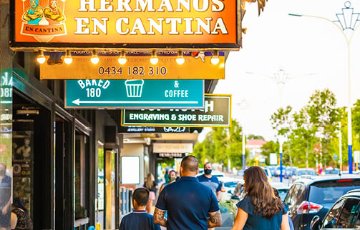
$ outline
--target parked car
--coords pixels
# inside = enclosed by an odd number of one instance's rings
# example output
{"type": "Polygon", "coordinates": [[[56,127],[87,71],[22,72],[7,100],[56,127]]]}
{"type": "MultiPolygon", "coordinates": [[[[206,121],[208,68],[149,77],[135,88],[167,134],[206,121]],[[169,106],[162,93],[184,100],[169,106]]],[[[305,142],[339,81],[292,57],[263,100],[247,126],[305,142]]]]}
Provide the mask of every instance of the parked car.
{"type": "Polygon", "coordinates": [[[273,188],[277,189],[277,190],[282,201],[284,201],[285,198],[289,190],[289,186],[284,183],[277,182],[274,182],[270,183],[273,188]]]}
{"type": "Polygon", "coordinates": [[[321,222],[319,215],[314,217],[311,223],[311,229],[315,230],[322,229],[360,229],[360,189],[355,189],[357,190],[352,190],[348,192],[336,201],[336,202],[325,216],[321,222]]]}
{"type": "Polygon", "coordinates": [[[360,179],[358,175],[354,175],[348,174],[349,175],[319,176],[315,176],[307,178],[300,178],[292,185],[284,201],[289,210],[289,215],[293,222],[295,229],[306,230],[310,229],[310,224],[313,217],[317,215],[321,221],[327,212],[336,201],[338,199],[347,192],[351,190],[360,188],[360,179]]]}
{"type": "Polygon", "coordinates": [[[270,171],[272,176],[275,176],[276,166],[267,166],[264,168],[268,168],[270,171]]]}
{"type": "Polygon", "coordinates": [[[325,168],[325,173],[326,175],[333,174],[338,175],[340,172],[340,170],[336,168],[327,168],[326,170],[325,168]]]}
{"type": "Polygon", "coordinates": [[[272,176],[271,171],[267,168],[266,167],[262,167],[262,168],[264,171],[270,183],[272,180],[272,176]]]}
{"type": "MultiPolygon", "coordinates": [[[[275,174],[273,174],[277,177],[281,176],[280,175],[280,166],[277,166],[275,170],[275,174]]],[[[282,175],[285,176],[286,168],[285,166],[282,166],[282,175]]]]}
{"type": "Polygon", "coordinates": [[[223,194],[222,195],[222,200],[230,200],[232,195],[234,194],[234,191],[236,187],[240,181],[243,185],[243,179],[234,178],[230,177],[220,177],[219,180],[222,184],[222,190],[223,194]]]}
{"type": "Polygon", "coordinates": [[[295,175],[298,169],[297,167],[287,167],[285,171],[285,178],[290,178],[295,175]]]}
{"type": "Polygon", "coordinates": [[[298,168],[300,169],[297,169],[295,173],[291,178],[291,182],[293,182],[302,177],[303,178],[309,177],[316,176],[316,173],[314,169],[302,168],[298,168]]]}

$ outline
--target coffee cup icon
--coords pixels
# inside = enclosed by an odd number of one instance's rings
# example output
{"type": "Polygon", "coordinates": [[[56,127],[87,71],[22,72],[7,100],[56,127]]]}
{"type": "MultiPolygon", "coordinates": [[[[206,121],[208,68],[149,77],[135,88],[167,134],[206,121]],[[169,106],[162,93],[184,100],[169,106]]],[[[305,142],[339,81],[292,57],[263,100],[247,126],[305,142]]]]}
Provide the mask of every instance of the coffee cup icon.
{"type": "Polygon", "coordinates": [[[144,80],[126,80],[125,82],[127,97],[141,97],[142,95],[142,89],[144,84],[144,80]]]}

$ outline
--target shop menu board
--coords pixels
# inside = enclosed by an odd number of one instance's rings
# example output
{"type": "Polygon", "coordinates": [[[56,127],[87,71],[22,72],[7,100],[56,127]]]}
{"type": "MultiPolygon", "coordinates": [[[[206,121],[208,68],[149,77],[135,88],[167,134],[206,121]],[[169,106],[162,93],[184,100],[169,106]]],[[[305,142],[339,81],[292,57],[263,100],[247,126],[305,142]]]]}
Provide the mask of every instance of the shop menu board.
{"type": "Polygon", "coordinates": [[[14,198],[20,198],[20,199],[31,216],[32,186],[32,167],[33,133],[32,131],[15,131],[13,134],[13,184],[14,198]]]}

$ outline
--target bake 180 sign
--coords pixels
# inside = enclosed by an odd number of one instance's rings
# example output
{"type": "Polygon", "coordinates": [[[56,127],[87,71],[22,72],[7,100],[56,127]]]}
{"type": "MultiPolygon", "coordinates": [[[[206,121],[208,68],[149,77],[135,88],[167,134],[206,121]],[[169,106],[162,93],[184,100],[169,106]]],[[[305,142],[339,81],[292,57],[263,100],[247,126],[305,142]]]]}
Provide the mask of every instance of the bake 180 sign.
{"type": "Polygon", "coordinates": [[[236,0],[231,1],[215,0],[70,0],[14,0],[15,15],[14,13],[15,34],[12,46],[29,46],[33,43],[43,42],[45,46],[68,43],[78,44],[94,44],[98,43],[116,48],[116,44],[142,44],[151,47],[169,47],[169,44],[174,44],[178,47],[195,47],[240,48],[237,34],[239,5],[236,0]]]}

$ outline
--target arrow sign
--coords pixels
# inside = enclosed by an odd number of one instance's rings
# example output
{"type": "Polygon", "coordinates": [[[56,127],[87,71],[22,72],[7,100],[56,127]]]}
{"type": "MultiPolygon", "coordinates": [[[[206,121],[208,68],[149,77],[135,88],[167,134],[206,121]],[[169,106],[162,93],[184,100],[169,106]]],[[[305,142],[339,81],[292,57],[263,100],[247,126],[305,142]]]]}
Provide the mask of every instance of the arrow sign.
{"type": "Polygon", "coordinates": [[[110,107],[123,108],[181,108],[204,108],[204,80],[125,80],[66,80],[66,91],[65,108],[106,108],[110,107]]]}

